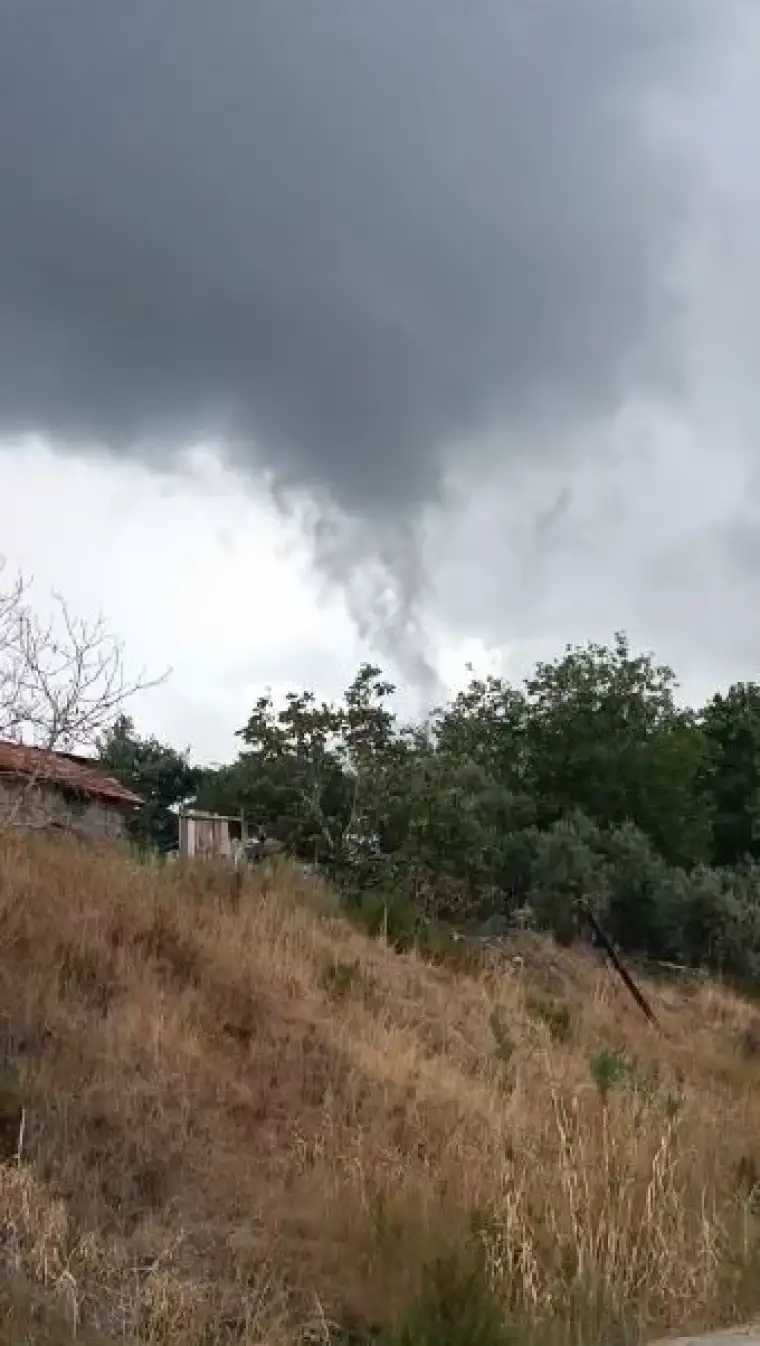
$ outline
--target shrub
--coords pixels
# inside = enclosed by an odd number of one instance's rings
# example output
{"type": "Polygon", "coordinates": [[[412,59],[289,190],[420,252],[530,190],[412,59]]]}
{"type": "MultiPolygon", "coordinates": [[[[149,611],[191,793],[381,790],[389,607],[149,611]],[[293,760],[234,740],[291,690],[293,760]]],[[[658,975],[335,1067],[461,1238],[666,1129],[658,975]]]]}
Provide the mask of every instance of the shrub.
{"type": "Polygon", "coordinates": [[[663,890],[668,868],[644,833],[634,823],[628,822],[599,835],[599,845],[605,861],[608,892],[604,912],[609,934],[621,947],[661,957],[674,956],[677,945],[670,928],[672,918],[663,903],[663,890]]]}
{"type": "Polygon", "coordinates": [[[545,1024],[553,1040],[557,1042],[566,1042],[571,1035],[572,1027],[569,1008],[566,1004],[552,997],[536,992],[530,992],[526,997],[526,1009],[530,1015],[545,1024]]]}
{"type": "Polygon", "coordinates": [[[606,1101],[613,1088],[623,1080],[626,1073],[627,1063],[624,1053],[617,1049],[609,1046],[603,1046],[593,1053],[589,1062],[591,1076],[602,1100],[606,1101]]]}
{"type": "Polygon", "coordinates": [[[491,1285],[482,1251],[474,1241],[461,1248],[435,1259],[424,1268],[420,1289],[411,1306],[389,1334],[386,1346],[513,1346],[517,1338],[515,1330],[505,1317],[504,1310],[491,1285]]]}
{"type": "Polygon", "coordinates": [[[489,1024],[495,1041],[494,1054],[503,1064],[509,1064],[514,1053],[514,1043],[499,1011],[498,1007],[495,1007],[490,1015],[489,1024]]]}
{"type": "Polygon", "coordinates": [[[336,958],[325,965],[320,979],[323,987],[330,995],[337,999],[345,998],[362,978],[362,970],[360,962],[356,959],[349,961],[340,958],[336,958]]]}
{"type": "Polygon", "coordinates": [[[606,869],[600,851],[598,828],[580,813],[573,813],[555,823],[544,832],[536,833],[534,837],[528,900],[540,928],[550,930],[561,943],[570,943],[577,933],[576,904],[580,897],[597,905],[607,886],[606,869]]]}

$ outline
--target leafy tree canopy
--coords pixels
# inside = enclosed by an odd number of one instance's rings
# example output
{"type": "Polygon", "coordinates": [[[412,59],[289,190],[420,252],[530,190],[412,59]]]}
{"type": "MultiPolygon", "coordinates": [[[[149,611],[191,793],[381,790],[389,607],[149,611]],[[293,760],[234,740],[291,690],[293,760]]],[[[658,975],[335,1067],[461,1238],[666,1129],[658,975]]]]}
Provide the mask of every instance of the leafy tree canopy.
{"type": "Polygon", "coordinates": [[[291,692],[279,706],[268,693],[258,698],[239,734],[242,749],[235,761],[217,770],[194,771],[182,754],[136,736],[130,720],[118,720],[101,750],[112,771],[149,799],[139,828],[141,838],[161,845],[174,829],[170,806],[193,792],[199,806],[222,813],[245,813],[306,860],[319,862],[361,908],[405,913],[398,923],[407,933],[432,918],[471,924],[512,917],[518,909],[565,939],[575,935],[574,903],[580,896],[593,903],[624,948],[668,959],[707,960],[736,972],[760,967],[760,686],[740,683],[696,711],[680,704],[675,673],[646,654],[632,652],[623,633],[609,645],[570,646],[554,661],[540,663],[520,686],[495,676],[476,679],[419,725],[403,724],[392,707],[394,688],[377,666],[365,662],[337,702],[326,702],[307,689],[291,692]]]}
{"type": "Polygon", "coordinates": [[[174,807],[194,797],[202,776],[201,769],[190,766],[187,755],[164,745],[154,738],[142,738],[136,733],[132,718],[121,714],[97,744],[99,759],[119,781],[144,799],[144,805],[128,823],[128,829],[133,839],[141,846],[150,846],[163,851],[177,844],[178,822],[174,807]]]}

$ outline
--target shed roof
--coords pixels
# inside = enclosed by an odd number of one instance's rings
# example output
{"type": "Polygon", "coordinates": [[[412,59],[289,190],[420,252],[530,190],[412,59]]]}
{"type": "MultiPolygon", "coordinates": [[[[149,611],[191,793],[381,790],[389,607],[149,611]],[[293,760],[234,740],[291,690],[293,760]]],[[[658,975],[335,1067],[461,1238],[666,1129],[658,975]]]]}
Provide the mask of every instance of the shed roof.
{"type": "Polygon", "coordinates": [[[34,778],[49,785],[65,787],[87,796],[116,804],[139,806],[144,802],[140,796],[120,784],[116,779],[102,773],[97,763],[77,754],[70,754],[0,741],[0,778],[30,779],[34,778]]]}

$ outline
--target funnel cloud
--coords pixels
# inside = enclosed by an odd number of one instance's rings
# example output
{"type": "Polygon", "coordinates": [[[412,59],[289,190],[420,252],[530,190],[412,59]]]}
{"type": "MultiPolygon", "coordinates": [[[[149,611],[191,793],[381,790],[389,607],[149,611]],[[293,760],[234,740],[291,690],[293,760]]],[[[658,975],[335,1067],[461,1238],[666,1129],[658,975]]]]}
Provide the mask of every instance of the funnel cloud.
{"type": "Polygon", "coordinates": [[[423,508],[444,498],[450,464],[486,442],[504,455],[559,452],[586,422],[597,424],[642,394],[682,395],[683,257],[694,227],[699,126],[690,138],[683,113],[742,6],[691,0],[474,0],[454,6],[430,0],[141,0],[112,5],[84,0],[25,0],[0,12],[0,436],[39,434],[60,446],[135,457],[164,466],[191,443],[216,439],[237,466],[295,496],[321,500],[367,530],[364,537],[400,538],[396,560],[404,630],[421,579],[409,533],[423,508]]]}

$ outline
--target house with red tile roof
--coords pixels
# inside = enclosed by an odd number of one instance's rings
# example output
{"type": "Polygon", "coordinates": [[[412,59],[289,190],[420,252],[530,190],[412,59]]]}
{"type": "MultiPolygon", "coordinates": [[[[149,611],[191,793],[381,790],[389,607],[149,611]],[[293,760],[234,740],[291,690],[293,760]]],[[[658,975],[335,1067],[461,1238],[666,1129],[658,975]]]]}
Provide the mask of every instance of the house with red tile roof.
{"type": "Polygon", "coordinates": [[[12,825],[34,828],[54,828],[92,839],[118,839],[124,835],[126,819],[145,802],[136,794],[102,771],[98,763],[82,755],[0,741],[0,827],[12,825]]]}

